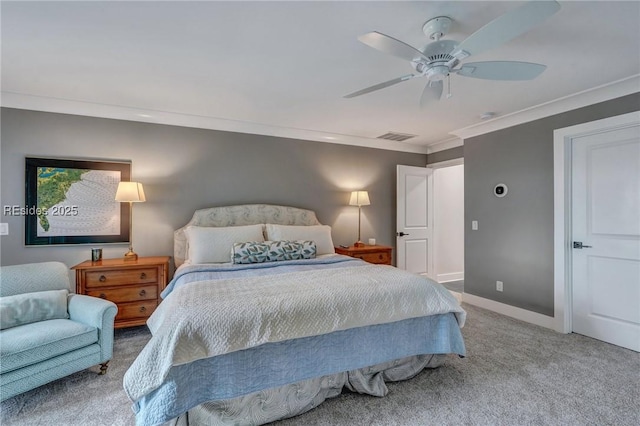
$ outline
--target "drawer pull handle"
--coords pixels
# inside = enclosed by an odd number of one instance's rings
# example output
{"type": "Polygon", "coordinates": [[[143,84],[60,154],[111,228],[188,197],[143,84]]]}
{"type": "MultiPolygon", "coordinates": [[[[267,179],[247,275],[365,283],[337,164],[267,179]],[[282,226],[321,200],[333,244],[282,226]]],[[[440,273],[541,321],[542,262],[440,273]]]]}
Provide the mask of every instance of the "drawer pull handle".
{"type": "Polygon", "coordinates": [[[103,275],[102,274],[99,278],[100,283],[101,282],[105,282],[106,281],[106,277],[103,275]]]}
{"type": "Polygon", "coordinates": [[[141,306],[139,311],[142,313],[146,312],[146,307],[142,306],[141,306]]]}
{"type": "Polygon", "coordinates": [[[146,277],[146,273],[142,272],[144,273],[141,273],[140,278],[141,279],[145,279],[146,277]]]}
{"type": "Polygon", "coordinates": [[[99,296],[100,298],[105,299],[107,298],[105,293],[101,293],[99,296]]]}
{"type": "Polygon", "coordinates": [[[145,296],[146,294],[146,289],[145,291],[144,289],[140,291],[139,294],[141,296],[145,296]]]}
{"type": "Polygon", "coordinates": [[[383,255],[381,253],[379,256],[380,261],[381,260],[383,259],[383,255]]]}

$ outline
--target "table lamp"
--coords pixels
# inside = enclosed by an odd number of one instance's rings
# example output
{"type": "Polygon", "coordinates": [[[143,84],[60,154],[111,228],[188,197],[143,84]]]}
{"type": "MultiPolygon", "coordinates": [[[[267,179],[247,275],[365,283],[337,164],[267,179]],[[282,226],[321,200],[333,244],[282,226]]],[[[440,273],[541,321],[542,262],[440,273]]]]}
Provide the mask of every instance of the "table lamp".
{"type": "Polygon", "coordinates": [[[123,202],[128,202],[130,207],[129,210],[130,218],[129,222],[130,226],[130,240],[129,251],[124,256],[124,261],[134,261],[138,259],[138,255],[133,251],[132,244],[132,237],[133,233],[132,224],[132,217],[133,203],[138,202],[145,202],[146,200],[142,184],[137,182],[128,182],[119,182],[115,198],[116,201],[123,202]]]}
{"type": "Polygon", "coordinates": [[[369,196],[367,191],[353,191],[350,198],[349,205],[358,206],[358,240],[354,243],[354,247],[364,247],[365,245],[361,240],[361,207],[363,206],[370,205],[370,201],[369,196]]]}

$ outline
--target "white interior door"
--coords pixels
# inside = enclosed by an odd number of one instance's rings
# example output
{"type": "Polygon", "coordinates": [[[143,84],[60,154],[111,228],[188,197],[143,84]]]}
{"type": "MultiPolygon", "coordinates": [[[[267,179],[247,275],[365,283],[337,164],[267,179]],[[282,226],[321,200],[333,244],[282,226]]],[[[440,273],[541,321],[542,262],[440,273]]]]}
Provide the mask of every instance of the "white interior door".
{"type": "Polygon", "coordinates": [[[432,192],[433,183],[432,178],[432,168],[397,165],[397,237],[396,241],[397,253],[397,267],[414,273],[425,274],[433,279],[432,226],[433,221],[432,192]]]}
{"type": "Polygon", "coordinates": [[[640,352],[640,123],[631,126],[588,134],[572,139],[572,228],[573,244],[572,259],[572,327],[575,332],[640,352]]]}

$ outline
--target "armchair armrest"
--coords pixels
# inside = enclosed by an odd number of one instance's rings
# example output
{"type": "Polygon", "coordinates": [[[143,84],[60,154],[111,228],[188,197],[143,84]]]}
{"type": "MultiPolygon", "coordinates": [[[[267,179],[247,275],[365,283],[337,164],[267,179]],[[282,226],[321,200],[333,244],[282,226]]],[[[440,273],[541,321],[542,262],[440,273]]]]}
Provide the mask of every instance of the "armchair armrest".
{"type": "Polygon", "coordinates": [[[68,311],[71,320],[98,328],[98,343],[101,348],[101,363],[111,359],[113,350],[114,320],[117,313],[117,306],[112,302],[98,298],[84,295],[73,294],[69,294],[68,303],[68,311]]]}

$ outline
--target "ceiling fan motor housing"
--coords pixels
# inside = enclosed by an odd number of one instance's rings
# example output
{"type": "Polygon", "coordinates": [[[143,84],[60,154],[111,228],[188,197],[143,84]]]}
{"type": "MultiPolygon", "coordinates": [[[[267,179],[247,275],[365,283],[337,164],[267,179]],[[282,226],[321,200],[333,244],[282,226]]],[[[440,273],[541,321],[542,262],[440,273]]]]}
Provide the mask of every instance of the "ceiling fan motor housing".
{"type": "MultiPolygon", "coordinates": [[[[429,44],[422,50],[423,55],[429,60],[427,61],[421,57],[415,59],[413,65],[415,70],[422,75],[428,78],[429,81],[440,81],[450,74],[449,62],[455,59],[451,54],[459,44],[453,40],[440,40],[429,44]]],[[[457,65],[454,62],[453,66],[457,65]]]]}

